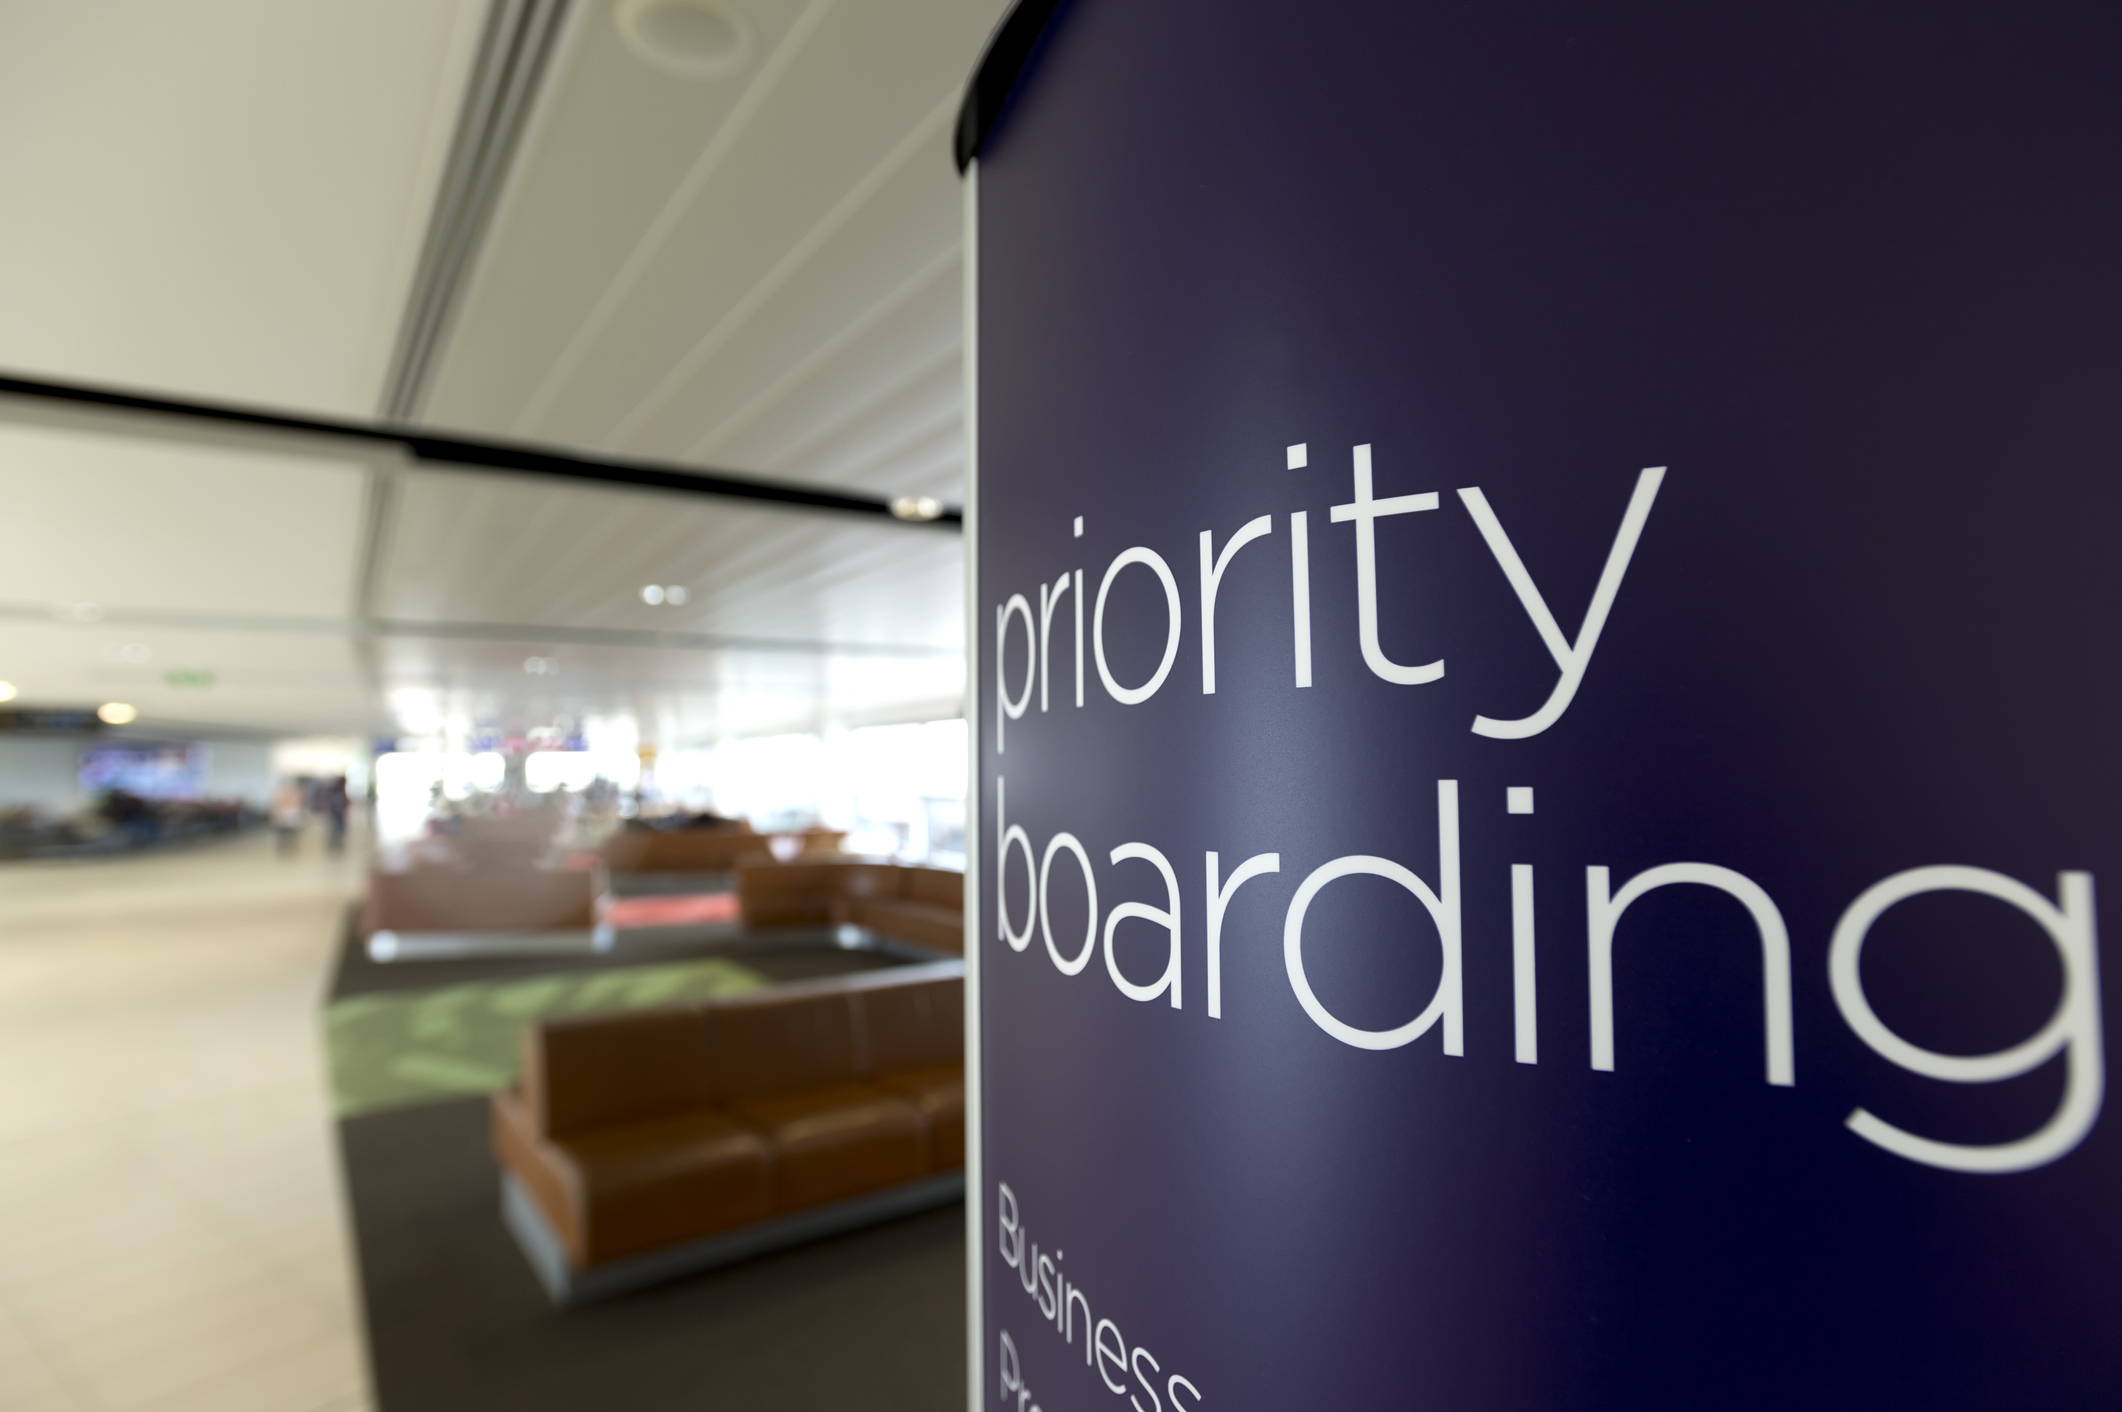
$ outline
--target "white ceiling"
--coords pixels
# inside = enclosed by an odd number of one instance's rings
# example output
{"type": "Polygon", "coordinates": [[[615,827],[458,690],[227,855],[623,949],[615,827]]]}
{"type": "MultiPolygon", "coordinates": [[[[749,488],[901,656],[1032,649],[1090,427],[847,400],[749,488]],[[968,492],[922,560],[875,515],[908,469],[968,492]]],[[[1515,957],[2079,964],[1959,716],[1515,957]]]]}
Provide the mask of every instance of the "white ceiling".
{"type": "Polygon", "coordinates": [[[343,5],[264,0],[10,0],[0,8],[0,322],[0,367],[61,377],[346,414],[369,414],[388,359],[483,8],[479,0],[369,0],[343,5]]]}
{"type": "Polygon", "coordinates": [[[999,0],[743,0],[752,40],[743,66],[705,80],[647,66],[623,41],[606,4],[575,9],[542,104],[425,408],[428,420],[470,430],[694,462],[898,494],[958,494],[960,203],[949,138],[963,84],[1003,6],[999,0]]]}
{"type": "MultiPolygon", "coordinates": [[[[212,722],[287,731],[429,729],[619,713],[670,746],[734,734],[949,714],[962,691],[960,541],[945,530],[667,494],[161,442],[113,433],[0,430],[0,671],[33,703],[132,699],[148,723],[212,722]],[[643,583],[686,585],[685,607],[644,605],[643,583]]],[[[692,77],[649,63],[622,39],[611,0],[575,0],[428,389],[422,420],[478,434],[545,441],[896,495],[961,496],[959,192],[947,145],[958,96],[1004,0],[723,0],[747,41],[734,66],[692,77]]],[[[481,0],[366,0],[362,6],[289,6],[282,0],[16,0],[0,17],[0,370],[341,415],[374,413],[484,14],[481,0]]]]}

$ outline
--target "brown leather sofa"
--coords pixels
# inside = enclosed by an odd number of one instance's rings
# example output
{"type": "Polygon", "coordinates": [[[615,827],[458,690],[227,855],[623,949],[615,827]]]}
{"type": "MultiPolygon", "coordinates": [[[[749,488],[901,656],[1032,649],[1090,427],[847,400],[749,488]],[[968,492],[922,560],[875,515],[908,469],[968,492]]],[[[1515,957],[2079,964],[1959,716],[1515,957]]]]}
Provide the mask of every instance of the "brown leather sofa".
{"type": "Polygon", "coordinates": [[[962,962],[942,961],[793,984],[737,1000],[549,1022],[526,1031],[518,1086],[492,1097],[492,1143],[504,1170],[504,1209],[511,1229],[557,1302],[579,1302],[958,1197],[963,1187],[962,962]]]}
{"type": "Polygon", "coordinates": [[[737,874],[741,914],[746,928],[817,927],[851,923],[894,938],[948,954],[963,954],[963,874],[945,870],[894,865],[844,862],[740,867],[737,874]]]}

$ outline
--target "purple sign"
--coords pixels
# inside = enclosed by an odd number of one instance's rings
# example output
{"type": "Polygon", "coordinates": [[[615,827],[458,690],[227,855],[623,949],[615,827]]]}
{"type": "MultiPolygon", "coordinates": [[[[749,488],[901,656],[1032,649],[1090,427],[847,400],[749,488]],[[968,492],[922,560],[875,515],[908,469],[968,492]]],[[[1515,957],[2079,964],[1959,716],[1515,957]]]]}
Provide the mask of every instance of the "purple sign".
{"type": "Polygon", "coordinates": [[[2122,10],[2094,5],[1472,6],[1076,1],[1049,23],[974,162],[976,798],[976,1373],[981,1406],[1037,1409],[2122,1407],[2122,1141],[2107,1118],[2098,893],[2122,885],[2122,651],[2122,10]]]}

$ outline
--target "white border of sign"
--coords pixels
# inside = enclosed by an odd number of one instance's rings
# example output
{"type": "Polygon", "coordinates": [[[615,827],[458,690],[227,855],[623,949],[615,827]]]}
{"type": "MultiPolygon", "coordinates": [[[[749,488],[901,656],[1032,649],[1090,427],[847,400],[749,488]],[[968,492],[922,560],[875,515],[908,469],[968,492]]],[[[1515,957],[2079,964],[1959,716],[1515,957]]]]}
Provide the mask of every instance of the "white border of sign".
{"type": "Polygon", "coordinates": [[[984,681],[979,631],[978,330],[978,207],[979,161],[970,161],[963,178],[962,295],[964,403],[964,525],[967,658],[966,716],[969,758],[965,823],[964,944],[965,1203],[967,1282],[967,1407],[977,1412],[984,1406],[985,1366],[982,1117],[980,890],[979,852],[983,838],[980,682],[984,681]]]}

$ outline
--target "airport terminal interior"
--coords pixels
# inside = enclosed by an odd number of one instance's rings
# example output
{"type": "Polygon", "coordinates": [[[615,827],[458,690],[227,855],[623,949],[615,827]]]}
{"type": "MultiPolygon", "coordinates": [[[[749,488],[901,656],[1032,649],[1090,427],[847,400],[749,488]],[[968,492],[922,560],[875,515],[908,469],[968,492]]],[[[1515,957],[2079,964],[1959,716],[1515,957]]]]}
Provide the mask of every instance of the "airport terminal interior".
{"type": "Polygon", "coordinates": [[[1005,7],[989,0],[367,0],[356,6],[261,0],[21,0],[0,10],[0,841],[0,1409],[129,1412],[953,1405],[966,1389],[962,890],[966,860],[964,202],[950,144],[966,82],[1005,7]]]}

